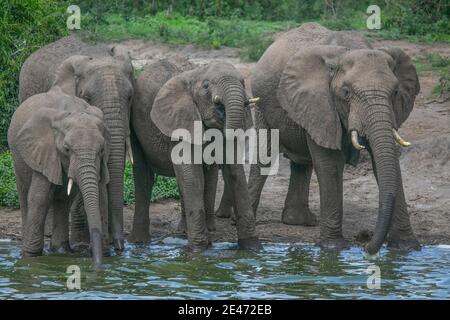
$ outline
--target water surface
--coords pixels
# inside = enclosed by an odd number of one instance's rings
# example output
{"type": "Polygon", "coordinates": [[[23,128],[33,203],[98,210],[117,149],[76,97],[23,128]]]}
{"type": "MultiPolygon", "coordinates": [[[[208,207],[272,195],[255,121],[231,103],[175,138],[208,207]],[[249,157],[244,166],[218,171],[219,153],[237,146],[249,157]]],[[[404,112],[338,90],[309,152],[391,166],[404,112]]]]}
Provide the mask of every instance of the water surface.
{"type": "Polygon", "coordinates": [[[105,258],[104,270],[94,271],[89,257],[50,255],[29,259],[20,259],[20,246],[13,242],[0,242],[0,299],[205,299],[402,299],[406,298],[419,299],[425,298],[450,299],[450,246],[425,246],[420,252],[398,253],[383,248],[377,257],[367,257],[361,248],[354,247],[339,253],[321,250],[313,245],[266,244],[263,252],[257,253],[238,251],[233,243],[218,243],[204,253],[193,255],[184,250],[185,241],[170,238],[147,246],[127,245],[123,256],[105,258]],[[68,277],[67,267],[76,264],[81,270],[81,290],[69,290],[66,285],[68,277]],[[374,265],[379,266],[381,275],[381,289],[370,289],[367,284],[368,278],[373,272],[369,267],[374,265]]]}

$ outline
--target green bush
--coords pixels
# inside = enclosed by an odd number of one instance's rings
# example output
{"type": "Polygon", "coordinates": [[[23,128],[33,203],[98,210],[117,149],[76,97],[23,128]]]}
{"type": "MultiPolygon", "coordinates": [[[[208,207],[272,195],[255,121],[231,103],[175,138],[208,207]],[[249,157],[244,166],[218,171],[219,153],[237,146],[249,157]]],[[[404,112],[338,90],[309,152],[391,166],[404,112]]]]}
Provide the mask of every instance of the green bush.
{"type": "Polygon", "coordinates": [[[13,163],[12,160],[11,153],[8,151],[0,154],[0,171],[1,175],[0,184],[0,207],[7,207],[18,208],[19,206],[18,198],[17,194],[13,163]]]}
{"type": "Polygon", "coordinates": [[[2,0],[0,7],[0,118],[0,151],[6,147],[7,143],[6,139],[7,131],[12,114],[18,105],[18,80],[21,66],[26,59],[30,54],[46,44],[51,42],[66,34],[66,19],[65,10],[68,6],[60,6],[58,1],[50,0],[2,0]]]}

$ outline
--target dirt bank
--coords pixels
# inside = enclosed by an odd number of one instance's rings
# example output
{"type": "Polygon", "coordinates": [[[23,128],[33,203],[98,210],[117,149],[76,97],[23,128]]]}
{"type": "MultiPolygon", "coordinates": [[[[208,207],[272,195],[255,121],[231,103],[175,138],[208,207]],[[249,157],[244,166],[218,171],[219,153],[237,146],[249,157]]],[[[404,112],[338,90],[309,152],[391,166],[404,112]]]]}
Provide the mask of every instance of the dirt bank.
{"type": "MultiPolygon", "coordinates": [[[[440,103],[432,100],[431,95],[432,88],[438,81],[437,74],[427,73],[420,76],[421,89],[413,112],[400,131],[403,136],[413,143],[412,147],[402,150],[401,165],[403,171],[404,187],[413,227],[422,244],[450,244],[450,101],[440,103]]],[[[288,187],[289,173],[288,162],[281,156],[279,175],[269,177],[263,191],[257,222],[257,229],[262,240],[270,242],[313,242],[319,237],[319,227],[286,226],[280,222],[281,212],[288,187]]],[[[344,221],[343,225],[344,237],[352,241],[361,230],[373,230],[377,214],[378,200],[377,187],[369,161],[364,161],[357,168],[347,167],[344,176],[344,221]]],[[[215,59],[226,60],[234,64],[247,78],[254,63],[241,62],[238,49],[203,50],[190,46],[173,47],[132,40],[118,44],[129,49],[134,60],[135,67],[140,68],[151,61],[169,55],[181,54],[197,64],[204,64],[215,59]]],[[[151,233],[156,238],[174,235],[179,217],[180,207],[178,201],[166,200],[151,205],[151,233]]],[[[450,57],[450,47],[446,44],[416,44],[403,41],[379,41],[374,43],[376,47],[397,46],[402,48],[413,57],[425,55],[436,52],[450,57]]],[[[0,209],[0,238],[20,238],[20,214],[19,210],[0,209]]],[[[213,236],[216,241],[236,241],[235,227],[226,219],[217,219],[217,230],[213,236]]],[[[319,196],[317,178],[313,175],[310,194],[310,206],[312,211],[318,215],[319,211],[319,196]]],[[[133,207],[125,207],[126,231],[130,231],[132,219],[133,207]]],[[[222,181],[220,181],[217,207],[222,191],[222,181]]],[[[362,157],[369,160],[367,154],[362,157]]]]}

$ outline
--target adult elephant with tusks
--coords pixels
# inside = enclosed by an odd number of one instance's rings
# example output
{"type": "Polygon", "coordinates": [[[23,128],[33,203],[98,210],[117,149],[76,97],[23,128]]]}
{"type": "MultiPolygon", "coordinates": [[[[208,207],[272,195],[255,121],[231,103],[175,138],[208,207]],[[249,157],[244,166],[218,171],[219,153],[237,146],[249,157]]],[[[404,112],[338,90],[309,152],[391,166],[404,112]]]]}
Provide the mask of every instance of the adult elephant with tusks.
{"type": "MultiPolygon", "coordinates": [[[[379,211],[374,233],[366,248],[370,254],[376,254],[387,238],[389,247],[402,249],[421,248],[411,227],[404,193],[396,143],[406,147],[409,143],[401,138],[397,130],[409,115],[413,108],[415,98],[420,89],[416,70],[408,55],[399,48],[374,49],[362,35],[356,32],[333,32],[315,23],[308,23],[281,36],[268,48],[255,67],[251,79],[253,93],[261,99],[255,114],[256,129],[273,128],[280,130],[280,149],[291,162],[291,177],[282,217],[284,224],[314,225],[316,220],[308,205],[308,193],[312,167],[316,170],[320,191],[320,246],[328,248],[342,248],[348,245],[342,234],[343,200],[343,170],[345,162],[356,165],[360,150],[367,149],[371,156],[375,175],[379,188],[379,211]]],[[[260,174],[260,165],[256,164],[251,167],[249,182],[250,194],[255,213],[266,177],[260,174]]]]}
{"type": "MultiPolygon", "coordinates": [[[[208,231],[214,231],[214,204],[217,181],[217,164],[205,162],[203,158],[198,164],[190,155],[185,161],[178,162],[172,157],[175,147],[184,146],[183,154],[192,148],[202,151],[209,143],[204,141],[202,136],[195,138],[199,133],[193,131],[196,126],[202,129],[215,129],[220,133],[227,129],[243,129],[245,125],[245,117],[248,112],[248,99],[245,92],[243,77],[230,63],[216,62],[191,70],[179,67],[180,63],[162,60],[146,67],[136,82],[136,93],[132,106],[132,132],[131,139],[134,161],[134,171],[136,195],[136,203],[133,230],[128,239],[132,242],[146,242],[150,240],[149,227],[149,210],[150,194],[154,181],[154,174],[176,177],[181,197],[182,211],[181,228],[186,231],[188,239],[188,247],[194,251],[204,250],[210,243],[208,231]],[[171,141],[172,134],[179,129],[188,134],[183,141],[171,141]]],[[[223,165],[223,175],[229,186],[236,209],[238,243],[240,248],[258,250],[261,246],[255,231],[255,221],[250,204],[243,164],[229,163],[223,165]]]]}
{"type": "MultiPolygon", "coordinates": [[[[19,85],[20,99],[22,101],[35,94],[48,91],[55,83],[61,87],[65,93],[80,97],[103,111],[105,123],[111,133],[111,147],[109,160],[110,182],[108,186],[108,207],[110,219],[111,237],[115,247],[119,251],[123,250],[123,193],[124,185],[123,179],[125,159],[126,142],[129,138],[129,113],[133,90],[133,69],[128,53],[105,45],[91,45],[83,42],[74,36],[63,38],[40,49],[31,55],[22,66],[19,85]],[[56,79],[56,74],[58,67],[61,72],[56,79]]],[[[83,214],[76,210],[72,230],[72,237],[78,241],[89,242],[83,235],[84,231],[83,214]]],[[[75,208],[83,208],[82,204],[73,206],[75,208]]]]}

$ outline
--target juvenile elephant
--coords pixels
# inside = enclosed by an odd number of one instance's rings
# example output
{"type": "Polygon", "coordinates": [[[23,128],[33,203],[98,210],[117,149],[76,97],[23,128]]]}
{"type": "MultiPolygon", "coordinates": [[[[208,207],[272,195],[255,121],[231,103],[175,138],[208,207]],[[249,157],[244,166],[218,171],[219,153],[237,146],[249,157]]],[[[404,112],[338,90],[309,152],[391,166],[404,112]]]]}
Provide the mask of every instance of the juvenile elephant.
{"type": "MultiPolygon", "coordinates": [[[[144,242],[149,240],[149,211],[150,194],[154,181],[154,173],[169,176],[176,176],[181,196],[182,210],[185,214],[185,221],[189,248],[196,251],[206,248],[209,244],[207,229],[214,230],[214,204],[217,181],[217,165],[195,164],[173,164],[171,157],[172,150],[179,141],[171,141],[172,132],[177,129],[185,129],[193,135],[195,121],[199,121],[204,128],[229,129],[244,128],[247,100],[242,76],[233,66],[227,63],[218,62],[187,71],[178,64],[162,60],[147,67],[136,82],[136,93],[133,101],[131,115],[132,133],[131,140],[134,159],[134,171],[136,195],[136,206],[132,233],[128,239],[133,242],[144,242]]],[[[246,180],[242,164],[225,164],[223,168],[224,179],[228,182],[237,213],[238,244],[241,248],[260,249],[260,243],[255,232],[255,220],[250,205],[246,180]]]]}
{"type": "MultiPolygon", "coordinates": [[[[68,94],[77,96],[94,105],[103,111],[105,123],[111,135],[111,149],[108,166],[112,178],[108,186],[108,207],[111,220],[111,227],[112,239],[117,250],[123,250],[123,178],[125,159],[126,142],[129,136],[129,113],[133,90],[133,70],[128,53],[120,52],[116,49],[103,45],[90,46],[73,36],[63,38],[40,49],[31,55],[25,62],[21,70],[19,85],[20,100],[22,101],[35,94],[47,92],[55,82],[68,94]],[[61,71],[57,79],[57,74],[58,67],[61,71]]],[[[74,225],[74,234],[83,232],[83,223],[74,225]]]]}
{"type": "Polygon", "coordinates": [[[101,207],[106,208],[106,185],[110,179],[107,166],[109,135],[103,120],[103,113],[97,108],[91,106],[81,99],[65,94],[59,86],[55,86],[49,92],[35,95],[22,103],[13,115],[8,133],[8,142],[12,153],[22,218],[23,256],[41,256],[44,244],[44,230],[45,218],[50,207],[54,210],[54,226],[51,242],[52,251],[69,251],[69,208],[75,194],[80,192],[86,209],[93,258],[96,264],[101,264],[103,255],[102,244],[107,212],[101,212],[101,207]]]}
{"type": "MultiPolygon", "coordinates": [[[[279,129],[280,149],[291,161],[291,174],[289,188],[282,215],[282,221],[287,224],[314,225],[316,220],[308,206],[308,195],[312,167],[316,170],[320,191],[320,245],[326,247],[340,247],[348,245],[342,234],[343,196],[343,169],[345,163],[357,164],[360,150],[366,148],[371,154],[374,171],[379,187],[379,212],[374,234],[366,249],[372,254],[377,252],[385,240],[389,231],[388,246],[406,249],[420,247],[411,227],[403,189],[396,141],[403,145],[407,144],[396,131],[407,118],[411,111],[420,88],[415,68],[410,59],[400,48],[390,48],[379,50],[373,49],[363,36],[355,32],[333,32],[313,23],[308,23],[283,35],[268,48],[255,67],[251,77],[253,93],[261,98],[255,114],[256,128],[279,129]]],[[[260,165],[252,165],[249,181],[250,195],[255,214],[266,177],[260,174],[260,165]]]]}

